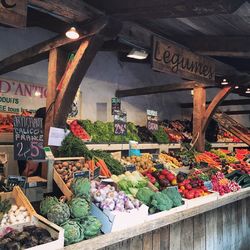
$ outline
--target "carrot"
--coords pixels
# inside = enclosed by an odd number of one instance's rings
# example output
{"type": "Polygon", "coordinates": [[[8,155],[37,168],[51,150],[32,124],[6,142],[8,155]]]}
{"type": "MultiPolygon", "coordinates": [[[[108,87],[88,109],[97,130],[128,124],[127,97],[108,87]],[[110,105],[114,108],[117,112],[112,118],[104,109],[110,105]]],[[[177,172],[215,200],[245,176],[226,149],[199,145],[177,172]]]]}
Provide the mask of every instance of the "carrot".
{"type": "Polygon", "coordinates": [[[107,176],[107,174],[100,163],[98,162],[96,162],[96,166],[99,167],[100,167],[100,174],[103,176],[107,176]]]}
{"type": "Polygon", "coordinates": [[[105,176],[110,177],[112,175],[105,162],[101,159],[99,161],[100,165],[101,164],[104,171],[107,175],[105,176]]]}

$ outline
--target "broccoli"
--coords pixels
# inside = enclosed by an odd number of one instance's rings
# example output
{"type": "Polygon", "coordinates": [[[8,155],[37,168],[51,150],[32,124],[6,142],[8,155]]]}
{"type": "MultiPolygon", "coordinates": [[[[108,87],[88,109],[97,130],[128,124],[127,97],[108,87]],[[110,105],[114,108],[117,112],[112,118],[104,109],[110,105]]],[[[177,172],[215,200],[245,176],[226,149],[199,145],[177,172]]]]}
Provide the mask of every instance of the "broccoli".
{"type": "Polygon", "coordinates": [[[142,202],[147,205],[150,205],[152,197],[154,194],[154,192],[150,189],[148,187],[144,187],[144,188],[139,189],[136,195],[136,198],[142,202]]]}
{"type": "Polygon", "coordinates": [[[182,198],[180,194],[177,190],[176,188],[168,188],[164,190],[163,189],[162,193],[167,194],[169,198],[173,201],[173,207],[177,207],[182,205],[182,198]]]}
{"type": "Polygon", "coordinates": [[[173,201],[169,198],[167,194],[160,192],[156,192],[158,193],[154,193],[152,197],[151,206],[155,209],[161,211],[163,211],[171,209],[173,206],[173,201]]]}

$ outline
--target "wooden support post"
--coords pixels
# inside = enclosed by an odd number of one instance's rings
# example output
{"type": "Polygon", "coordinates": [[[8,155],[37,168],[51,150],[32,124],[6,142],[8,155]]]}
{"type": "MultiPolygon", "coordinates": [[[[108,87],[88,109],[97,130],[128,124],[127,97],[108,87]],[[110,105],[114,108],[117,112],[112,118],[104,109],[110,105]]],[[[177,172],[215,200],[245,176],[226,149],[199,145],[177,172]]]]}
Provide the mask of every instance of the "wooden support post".
{"type": "Polygon", "coordinates": [[[195,145],[196,149],[201,152],[205,150],[205,134],[202,129],[203,118],[206,110],[206,92],[205,88],[199,86],[194,88],[193,103],[193,136],[195,139],[197,135],[198,137],[198,139],[195,145]]]}
{"type": "Polygon", "coordinates": [[[55,118],[53,123],[55,127],[65,127],[65,123],[72,104],[78,89],[80,85],[83,78],[96,54],[101,47],[103,43],[103,37],[96,35],[83,41],[80,46],[76,53],[74,58],[69,68],[65,73],[64,78],[62,82],[62,88],[59,93],[56,102],[59,104],[55,114],[55,118]]]}
{"type": "Polygon", "coordinates": [[[61,79],[63,75],[66,68],[67,60],[67,53],[61,49],[57,48],[51,50],[49,55],[48,76],[47,98],[46,101],[46,111],[47,111],[45,127],[45,145],[47,145],[48,141],[49,129],[53,124],[55,113],[55,106],[57,90],[56,91],[57,86],[61,79]]]}
{"type": "Polygon", "coordinates": [[[207,108],[204,114],[204,118],[202,128],[203,132],[205,133],[206,130],[213,115],[216,110],[216,109],[220,104],[228,95],[232,89],[232,87],[228,86],[229,87],[225,87],[219,91],[213,99],[212,101],[207,108]]]}

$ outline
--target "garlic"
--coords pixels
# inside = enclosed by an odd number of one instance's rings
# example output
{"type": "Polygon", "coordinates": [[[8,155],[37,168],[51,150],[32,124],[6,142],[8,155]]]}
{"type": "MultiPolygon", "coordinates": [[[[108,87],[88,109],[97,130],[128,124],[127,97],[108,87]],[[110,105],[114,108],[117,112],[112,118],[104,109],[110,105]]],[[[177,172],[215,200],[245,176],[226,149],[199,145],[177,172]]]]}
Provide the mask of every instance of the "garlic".
{"type": "Polygon", "coordinates": [[[24,217],[26,217],[30,214],[26,211],[24,211],[23,214],[24,217]]]}
{"type": "Polygon", "coordinates": [[[5,224],[7,222],[6,218],[3,218],[1,222],[1,224],[5,224]]]}
{"type": "Polygon", "coordinates": [[[25,222],[24,218],[25,218],[21,212],[18,216],[17,214],[16,220],[18,220],[20,222],[25,222]]]}
{"type": "Polygon", "coordinates": [[[10,210],[15,211],[19,208],[18,207],[17,205],[12,205],[10,210]]]}
{"type": "Polygon", "coordinates": [[[30,222],[30,220],[31,220],[29,216],[28,215],[25,219],[25,222],[30,222]]]}
{"type": "Polygon", "coordinates": [[[25,207],[21,206],[19,208],[20,211],[26,211],[27,209],[25,207]]]}
{"type": "Polygon", "coordinates": [[[16,217],[13,215],[11,215],[9,219],[11,224],[14,224],[16,221],[16,217]]]}

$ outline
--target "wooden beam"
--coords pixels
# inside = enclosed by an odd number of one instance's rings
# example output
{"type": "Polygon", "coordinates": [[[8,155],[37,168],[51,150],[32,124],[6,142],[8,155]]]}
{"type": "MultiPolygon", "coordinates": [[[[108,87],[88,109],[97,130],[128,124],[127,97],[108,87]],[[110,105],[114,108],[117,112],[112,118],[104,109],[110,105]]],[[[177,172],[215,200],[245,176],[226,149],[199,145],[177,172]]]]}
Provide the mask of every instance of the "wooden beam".
{"type": "Polygon", "coordinates": [[[69,112],[73,101],[83,78],[96,54],[102,45],[103,41],[102,37],[96,35],[83,41],[78,50],[70,66],[64,75],[64,78],[62,82],[62,89],[59,93],[57,98],[57,102],[61,104],[60,105],[56,113],[54,122],[54,126],[59,127],[64,127],[69,112]]]}
{"type": "Polygon", "coordinates": [[[207,108],[203,116],[202,130],[204,134],[210,121],[217,108],[223,100],[224,99],[228,96],[232,89],[232,87],[230,86],[226,87],[225,87],[219,91],[213,99],[212,101],[207,108]]]}
{"type": "Polygon", "coordinates": [[[107,22],[107,18],[100,18],[96,20],[89,23],[85,25],[85,33],[80,35],[79,39],[75,40],[71,40],[64,36],[57,36],[53,38],[35,45],[30,48],[26,49],[0,61],[0,75],[4,74],[17,69],[39,61],[43,59],[47,58],[48,54],[50,50],[56,48],[81,40],[94,34],[99,32],[106,26],[107,22]]]}
{"type": "Polygon", "coordinates": [[[246,58],[250,58],[250,37],[246,36],[233,36],[228,37],[224,36],[182,36],[180,37],[175,37],[175,40],[195,51],[200,54],[205,55],[212,56],[235,57],[246,58]]]}
{"type": "Polygon", "coordinates": [[[235,110],[233,111],[225,111],[224,113],[228,115],[249,115],[250,114],[250,110],[235,110]]]}
{"type": "Polygon", "coordinates": [[[195,147],[197,151],[203,152],[205,149],[205,133],[202,129],[202,125],[205,112],[206,108],[205,101],[206,103],[206,92],[205,88],[201,87],[196,87],[194,88],[193,105],[193,136],[194,138],[198,137],[197,142],[196,140],[195,147]]]}
{"type": "Polygon", "coordinates": [[[143,18],[173,18],[182,17],[199,16],[221,14],[228,14],[232,13],[238,9],[246,0],[229,0],[221,0],[201,1],[191,0],[187,3],[182,0],[174,0],[176,1],[168,0],[153,0],[136,0],[138,1],[128,0],[124,1],[110,0],[103,1],[97,0],[85,0],[90,4],[91,4],[100,9],[104,10],[108,13],[113,15],[119,18],[129,20],[127,19],[133,20],[143,18]]]}
{"type": "Polygon", "coordinates": [[[117,97],[121,97],[136,96],[153,94],[178,91],[190,90],[194,88],[195,87],[200,86],[206,88],[214,88],[218,87],[214,84],[204,84],[198,83],[195,81],[184,81],[186,82],[179,83],[175,83],[164,85],[153,86],[147,87],[138,88],[125,90],[118,90],[116,91],[116,95],[117,97]]]}
{"type": "Polygon", "coordinates": [[[58,109],[57,98],[56,99],[57,94],[57,90],[56,89],[65,71],[67,62],[67,53],[61,49],[60,48],[56,48],[51,50],[49,55],[48,74],[48,82],[47,91],[46,106],[47,116],[46,114],[45,133],[45,146],[46,144],[47,146],[50,127],[53,126],[54,119],[56,110],[58,109]]]}
{"type": "MultiPolygon", "coordinates": [[[[220,106],[228,106],[245,105],[250,105],[250,99],[240,99],[236,100],[232,99],[233,100],[223,100],[220,104],[220,106]]],[[[191,108],[193,107],[193,103],[182,103],[180,104],[181,108],[191,108]]],[[[206,102],[206,104],[210,104],[212,102],[210,101],[208,102],[206,102]]]]}
{"type": "Polygon", "coordinates": [[[81,22],[94,17],[98,12],[100,15],[100,11],[97,10],[85,3],[84,1],[80,0],[28,0],[28,4],[32,7],[53,15],[68,23],[79,22],[81,22]]]}

